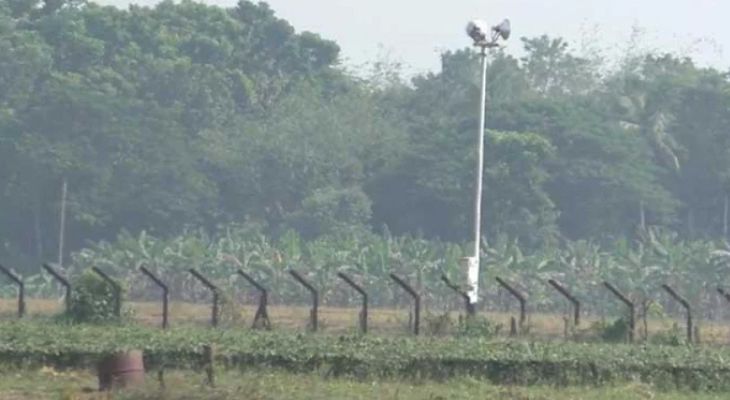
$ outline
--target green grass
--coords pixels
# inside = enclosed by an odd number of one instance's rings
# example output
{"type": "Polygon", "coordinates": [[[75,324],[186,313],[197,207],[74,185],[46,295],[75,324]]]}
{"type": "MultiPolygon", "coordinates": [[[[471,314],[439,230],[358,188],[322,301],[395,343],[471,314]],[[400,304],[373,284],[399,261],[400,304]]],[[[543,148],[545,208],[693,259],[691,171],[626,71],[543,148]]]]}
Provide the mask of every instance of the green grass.
{"type": "Polygon", "coordinates": [[[314,400],[331,399],[364,400],[380,399],[387,400],[440,400],[453,399],[476,400],[490,399],[501,400],[708,400],[727,399],[727,394],[703,394],[684,392],[662,392],[650,386],[637,383],[599,388],[574,387],[570,388],[559,388],[547,386],[519,387],[495,386],[479,380],[465,378],[455,379],[440,383],[428,382],[383,380],[363,381],[324,377],[317,374],[294,374],[279,372],[238,372],[234,371],[222,372],[217,375],[216,387],[212,388],[205,384],[202,374],[192,372],[170,371],[165,374],[166,389],[161,389],[154,374],[148,374],[147,381],[143,387],[120,391],[109,396],[93,391],[97,379],[87,370],[58,371],[48,368],[37,370],[3,370],[0,376],[0,397],[4,400],[82,400],[103,399],[126,400],[231,400],[235,399],[258,400],[314,400]]]}
{"type": "Polygon", "coordinates": [[[101,356],[130,349],[144,349],[148,369],[164,364],[168,368],[200,369],[203,364],[203,347],[214,345],[217,363],[231,368],[255,370],[262,368],[270,368],[288,372],[318,372],[335,376],[363,379],[420,379],[441,380],[468,376],[499,384],[518,384],[526,386],[539,384],[572,385],[614,385],[636,381],[647,383],[666,389],[688,388],[701,392],[730,392],[730,349],[705,346],[678,346],[559,343],[528,342],[479,338],[391,338],[256,332],[243,330],[194,328],[174,329],[164,332],[158,329],[130,326],[70,325],[30,322],[0,324],[0,361],[29,366],[53,365],[59,367],[81,369],[92,367],[101,356]]]}

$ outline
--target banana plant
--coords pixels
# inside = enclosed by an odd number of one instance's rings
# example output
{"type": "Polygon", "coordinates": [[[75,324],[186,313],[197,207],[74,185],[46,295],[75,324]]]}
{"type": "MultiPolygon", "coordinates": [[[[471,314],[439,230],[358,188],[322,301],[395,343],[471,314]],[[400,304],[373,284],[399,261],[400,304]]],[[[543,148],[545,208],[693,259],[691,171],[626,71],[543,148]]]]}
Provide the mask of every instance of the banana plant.
{"type": "MultiPolygon", "coordinates": [[[[212,236],[201,230],[191,230],[173,238],[158,238],[145,232],[134,236],[123,231],[113,242],[97,242],[74,254],[66,274],[74,275],[91,266],[100,267],[127,283],[134,298],[152,297],[154,288],[136,269],[143,263],[169,284],[173,298],[193,301],[210,295],[186,271],[193,266],[218,283],[239,293],[248,290],[235,277],[235,270],[241,267],[270,288],[272,304],[305,302],[306,298],[298,284],[289,277],[288,268],[295,268],[307,274],[322,291],[323,302],[331,304],[348,304],[358,300],[351,291],[341,289],[335,274],[341,271],[353,276],[367,288],[374,306],[390,306],[403,297],[401,291],[392,284],[388,274],[395,273],[405,278],[421,290],[426,304],[457,306],[460,301],[441,280],[442,274],[464,287],[466,274],[461,262],[465,254],[464,245],[414,237],[369,234],[326,237],[306,241],[292,231],[275,240],[256,232],[239,227],[229,227],[212,236]]],[[[727,272],[730,267],[730,244],[707,241],[686,241],[670,231],[652,227],[643,230],[635,242],[618,242],[607,249],[589,241],[565,241],[562,245],[526,253],[517,240],[502,236],[482,245],[480,292],[487,307],[506,304],[509,300],[504,294],[500,297],[494,278],[500,276],[518,285],[530,297],[529,304],[540,310],[557,310],[563,302],[545,282],[552,278],[563,282],[591,308],[602,301],[600,285],[605,279],[618,286],[643,304],[656,297],[661,283],[673,284],[699,306],[712,305],[715,285],[730,284],[727,272]]],[[[57,292],[50,277],[28,277],[33,294],[52,295],[57,292]]],[[[5,284],[0,286],[0,294],[10,295],[12,288],[5,284]]]]}

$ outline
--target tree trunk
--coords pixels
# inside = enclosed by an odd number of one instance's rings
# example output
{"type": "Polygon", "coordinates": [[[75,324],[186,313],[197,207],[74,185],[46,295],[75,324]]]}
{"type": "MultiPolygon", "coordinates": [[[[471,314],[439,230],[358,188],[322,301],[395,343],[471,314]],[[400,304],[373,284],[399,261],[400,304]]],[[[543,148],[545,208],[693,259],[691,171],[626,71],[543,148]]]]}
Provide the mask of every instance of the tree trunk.
{"type": "Polygon", "coordinates": [[[67,193],[67,181],[64,176],[62,183],[61,193],[60,218],[59,230],[58,253],[58,266],[63,267],[64,246],[65,238],[66,213],[67,193]]]}
{"type": "Polygon", "coordinates": [[[648,312],[651,301],[651,300],[646,297],[644,297],[642,301],[642,313],[643,335],[643,339],[644,341],[648,340],[648,312]]]}

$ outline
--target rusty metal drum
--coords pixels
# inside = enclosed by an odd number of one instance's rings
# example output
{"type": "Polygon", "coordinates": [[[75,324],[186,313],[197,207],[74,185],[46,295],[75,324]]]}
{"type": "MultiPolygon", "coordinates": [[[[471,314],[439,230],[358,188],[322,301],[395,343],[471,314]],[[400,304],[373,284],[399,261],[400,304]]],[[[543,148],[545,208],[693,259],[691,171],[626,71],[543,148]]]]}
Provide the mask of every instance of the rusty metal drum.
{"type": "Polygon", "coordinates": [[[103,358],[98,365],[98,370],[99,390],[104,391],[114,389],[137,386],[143,383],[145,374],[143,358],[143,352],[139,350],[134,350],[126,352],[116,353],[103,358]]]}

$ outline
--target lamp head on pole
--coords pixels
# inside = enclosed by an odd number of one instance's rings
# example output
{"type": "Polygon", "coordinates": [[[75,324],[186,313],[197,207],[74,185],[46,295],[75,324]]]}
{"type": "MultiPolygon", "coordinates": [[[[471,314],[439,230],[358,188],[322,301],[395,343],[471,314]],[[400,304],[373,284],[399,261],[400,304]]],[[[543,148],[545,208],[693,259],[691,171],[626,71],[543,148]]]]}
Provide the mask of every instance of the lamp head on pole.
{"type": "Polygon", "coordinates": [[[487,23],[481,20],[472,20],[467,24],[466,31],[469,37],[473,39],[475,43],[483,42],[487,40],[487,34],[489,30],[487,23]]]}
{"type": "Polygon", "coordinates": [[[504,40],[510,39],[509,38],[511,34],[511,23],[509,19],[504,19],[500,24],[495,26],[492,28],[493,32],[497,34],[504,40]]]}
{"type": "Polygon", "coordinates": [[[504,21],[497,25],[490,28],[488,24],[482,20],[472,20],[467,24],[466,31],[469,37],[474,41],[474,45],[485,48],[488,47],[498,47],[498,39],[506,40],[510,37],[511,31],[511,24],[508,18],[504,20],[504,21]]]}

